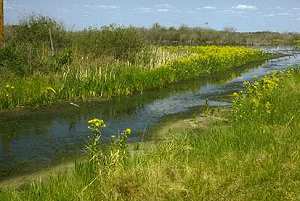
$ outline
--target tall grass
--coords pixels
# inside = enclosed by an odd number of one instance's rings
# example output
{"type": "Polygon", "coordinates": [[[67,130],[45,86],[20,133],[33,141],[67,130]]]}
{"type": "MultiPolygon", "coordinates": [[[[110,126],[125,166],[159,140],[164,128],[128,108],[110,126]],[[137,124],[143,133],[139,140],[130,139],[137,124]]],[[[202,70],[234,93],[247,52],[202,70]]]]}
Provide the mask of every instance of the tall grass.
{"type": "Polygon", "coordinates": [[[173,47],[157,47],[148,43],[141,30],[133,27],[125,27],[113,25],[99,28],[92,28],[78,32],[66,31],[63,25],[48,17],[40,16],[31,16],[21,21],[18,25],[10,27],[7,31],[6,47],[0,50],[0,110],[46,105],[63,101],[83,101],[96,98],[102,98],[106,99],[115,96],[131,95],[137,93],[141,93],[146,90],[164,87],[171,83],[220,73],[251,62],[264,60],[269,56],[258,50],[236,47],[189,47],[185,46],[173,47]]]}
{"type": "Polygon", "coordinates": [[[61,72],[41,73],[37,72],[29,76],[21,77],[3,78],[0,82],[0,109],[13,109],[17,107],[32,106],[38,106],[63,101],[82,101],[95,98],[109,98],[113,96],[124,96],[142,92],[146,90],[165,87],[171,83],[211,75],[218,73],[256,61],[260,61],[266,59],[267,55],[258,50],[239,47],[220,47],[211,46],[207,47],[172,47],[158,48],[153,54],[160,54],[159,59],[153,58],[152,64],[157,66],[141,65],[126,63],[116,60],[103,65],[102,60],[89,60],[89,58],[81,58],[73,61],[72,65],[66,65],[61,72]]]}
{"type": "Polygon", "coordinates": [[[76,164],[76,168],[71,172],[52,177],[44,181],[39,181],[25,185],[18,189],[1,189],[0,200],[43,200],[48,201],[63,200],[196,200],[297,200],[300,195],[300,174],[299,170],[300,160],[300,129],[300,71],[291,71],[284,74],[276,74],[248,86],[245,91],[235,95],[232,112],[223,117],[227,118],[228,123],[216,123],[206,130],[190,129],[180,133],[171,131],[169,140],[152,146],[139,146],[144,147],[143,151],[129,153],[125,143],[130,130],[121,134],[109,147],[98,146],[100,130],[104,125],[102,121],[95,119],[89,122],[93,135],[89,148],[91,154],[88,161],[80,164],[76,164]]]}

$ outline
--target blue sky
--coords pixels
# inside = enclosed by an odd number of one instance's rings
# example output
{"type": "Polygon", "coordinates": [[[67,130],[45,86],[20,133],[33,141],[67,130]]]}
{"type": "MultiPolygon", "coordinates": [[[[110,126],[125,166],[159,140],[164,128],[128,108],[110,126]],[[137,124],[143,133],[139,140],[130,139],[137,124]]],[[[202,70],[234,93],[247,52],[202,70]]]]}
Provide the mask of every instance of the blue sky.
{"type": "Polygon", "coordinates": [[[163,25],[172,26],[178,26],[183,24],[191,26],[200,26],[204,27],[209,26],[210,28],[221,29],[225,27],[234,27],[240,31],[261,31],[266,30],[270,31],[291,32],[300,32],[300,0],[171,0],[97,0],[4,0],[5,6],[5,19],[6,23],[11,24],[15,23],[23,17],[32,13],[45,15],[53,17],[62,22],[69,28],[76,29],[81,29],[85,27],[106,25],[113,23],[125,25],[150,26],[154,23],[158,22],[163,25]]]}

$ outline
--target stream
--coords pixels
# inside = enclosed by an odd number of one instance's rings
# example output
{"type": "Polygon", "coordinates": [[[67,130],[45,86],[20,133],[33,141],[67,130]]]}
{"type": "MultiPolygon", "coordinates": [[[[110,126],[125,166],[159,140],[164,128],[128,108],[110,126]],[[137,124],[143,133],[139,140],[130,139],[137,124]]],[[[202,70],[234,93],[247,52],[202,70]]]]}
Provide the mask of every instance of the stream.
{"type": "Polygon", "coordinates": [[[265,51],[281,53],[287,55],[280,58],[270,60],[262,64],[250,64],[233,72],[211,78],[206,78],[178,83],[163,89],[148,91],[142,94],[129,97],[118,97],[108,101],[92,102],[81,104],[79,108],[70,104],[66,104],[37,109],[30,111],[0,113],[0,181],[10,177],[36,171],[40,169],[62,163],[65,161],[76,159],[82,155],[90,133],[87,127],[87,121],[95,117],[105,120],[107,126],[104,130],[104,137],[108,137],[121,131],[126,128],[132,128],[134,135],[130,140],[135,141],[139,139],[135,135],[140,132],[147,133],[148,130],[158,124],[163,118],[197,110],[207,102],[209,106],[224,107],[230,107],[231,103],[228,95],[243,90],[243,81],[249,81],[257,79],[272,72],[285,70],[292,65],[300,64],[300,51],[287,48],[267,48],[265,51]]]}

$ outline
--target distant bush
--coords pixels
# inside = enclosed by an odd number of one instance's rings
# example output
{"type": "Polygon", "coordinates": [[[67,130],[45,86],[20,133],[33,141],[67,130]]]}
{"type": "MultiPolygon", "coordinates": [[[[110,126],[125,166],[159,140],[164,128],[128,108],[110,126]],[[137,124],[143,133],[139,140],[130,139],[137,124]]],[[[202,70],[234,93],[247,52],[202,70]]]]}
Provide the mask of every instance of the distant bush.
{"type": "Polygon", "coordinates": [[[70,64],[73,60],[72,55],[73,57],[72,51],[70,48],[71,42],[68,38],[67,33],[62,25],[49,17],[31,15],[20,21],[18,25],[9,26],[6,30],[6,47],[0,51],[0,65],[1,71],[8,71],[20,76],[31,74],[35,72],[39,72],[46,73],[59,71],[64,66],[70,64]],[[52,51],[50,38],[53,40],[54,51],[52,51]]]}
{"type": "Polygon", "coordinates": [[[76,59],[77,60],[86,56],[90,56],[98,59],[102,58],[107,61],[118,60],[123,62],[136,63],[140,56],[139,52],[145,52],[146,43],[144,37],[136,28],[130,27],[124,27],[113,25],[102,27],[100,29],[92,28],[84,31],[72,32],[67,32],[62,24],[49,17],[32,15],[20,21],[18,25],[13,25],[6,28],[6,48],[1,52],[3,58],[1,61],[1,68],[22,76],[36,72],[40,72],[44,73],[60,71],[64,66],[69,65],[76,59]],[[52,49],[51,38],[54,46],[54,52],[52,49]]]}
{"type": "Polygon", "coordinates": [[[0,49],[0,73],[3,73],[8,71],[21,75],[25,74],[26,68],[26,62],[23,54],[20,54],[14,46],[7,46],[4,48],[0,49]]]}
{"type": "Polygon", "coordinates": [[[55,55],[52,55],[48,53],[43,52],[38,48],[33,47],[30,43],[24,43],[22,44],[7,44],[5,48],[0,49],[0,73],[5,73],[9,72],[15,74],[19,76],[23,76],[31,74],[41,72],[39,73],[44,73],[57,72],[62,70],[64,66],[70,65],[73,61],[73,51],[68,48],[62,49],[64,50],[57,51],[55,55]]]}
{"type": "Polygon", "coordinates": [[[58,23],[53,19],[49,17],[32,15],[32,16],[27,17],[21,21],[17,26],[14,26],[14,34],[13,41],[19,43],[23,43],[23,42],[32,44],[35,46],[40,46],[42,45],[50,48],[50,32],[55,47],[60,48],[64,47],[69,43],[66,36],[66,32],[62,24],[58,23]]]}
{"type": "Polygon", "coordinates": [[[105,55],[107,56],[111,56],[116,59],[121,60],[133,61],[137,53],[141,52],[145,48],[146,44],[145,40],[141,33],[135,28],[131,27],[123,27],[112,25],[108,26],[100,28],[102,29],[91,28],[80,33],[80,37],[74,42],[77,48],[86,54],[94,54],[94,56],[101,56],[105,55]]]}

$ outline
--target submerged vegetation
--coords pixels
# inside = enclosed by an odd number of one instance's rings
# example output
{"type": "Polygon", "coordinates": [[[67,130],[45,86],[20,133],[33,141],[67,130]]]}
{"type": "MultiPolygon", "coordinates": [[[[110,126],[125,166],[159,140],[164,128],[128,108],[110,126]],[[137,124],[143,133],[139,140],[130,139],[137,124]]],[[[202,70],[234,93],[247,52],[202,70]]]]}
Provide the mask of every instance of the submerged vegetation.
{"type": "Polygon", "coordinates": [[[190,46],[156,46],[149,44],[138,30],[132,27],[127,28],[115,26],[102,27],[100,30],[94,29],[77,33],[66,32],[62,25],[49,18],[39,16],[28,18],[15,27],[8,36],[6,47],[0,50],[0,110],[13,109],[23,107],[45,105],[65,101],[84,101],[96,98],[109,98],[113,96],[125,96],[140,93],[146,90],[164,87],[171,83],[200,77],[222,72],[250,63],[267,59],[269,55],[258,50],[244,47],[190,46]]]}
{"type": "Polygon", "coordinates": [[[62,200],[201,200],[295,200],[299,198],[300,181],[299,170],[300,160],[299,141],[300,111],[300,71],[295,71],[274,74],[252,84],[247,84],[245,91],[234,94],[234,103],[231,113],[223,114],[222,118],[228,123],[220,122],[214,123],[209,129],[188,129],[179,133],[173,130],[167,140],[156,145],[141,144],[141,150],[130,151],[126,143],[131,131],[127,129],[117,137],[113,137],[110,146],[101,146],[101,128],[105,126],[102,120],[94,119],[88,122],[93,134],[88,148],[89,160],[75,165],[75,169],[67,173],[52,177],[44,181],[37,181],[31,184],[27,184],[18,189],[1,189],[0,200],[43,200],[47,201],[62,200]]]}

